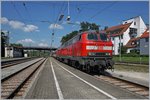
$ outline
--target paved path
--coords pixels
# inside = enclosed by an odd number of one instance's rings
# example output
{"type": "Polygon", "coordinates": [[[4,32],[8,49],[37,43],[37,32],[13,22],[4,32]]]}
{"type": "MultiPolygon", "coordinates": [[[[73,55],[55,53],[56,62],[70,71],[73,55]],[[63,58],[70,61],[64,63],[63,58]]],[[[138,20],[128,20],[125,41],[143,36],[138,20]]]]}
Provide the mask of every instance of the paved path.
{"type": "Polygon", "coordinates": [[[50,64],[50,61],[48,60],[45,65],[45,66],[42,71],[39,77],[39,79],[38,79],[34,89],[33,88],[33,93],[28,95],[26,98],[31,99],[29,98],[44,99],[58,99],[58,97],[55,84],[53,76],[52,71],[50,64]]]}
{"type": "Polygon", "coordinates": [[[35,82],[35,86],[32,90],[34,91],[31,94],[26,96],[26,98],[31,99],[144,99],[144,97],[132,93],[128,91],[112,85],[103,81],[97,79],[92,76],[85,73],[79,70],[73,68],[69,66],[59,62],[52,58],[51,59],[47,61],[45,66],[42,71],[36,83],[35,82]]]}

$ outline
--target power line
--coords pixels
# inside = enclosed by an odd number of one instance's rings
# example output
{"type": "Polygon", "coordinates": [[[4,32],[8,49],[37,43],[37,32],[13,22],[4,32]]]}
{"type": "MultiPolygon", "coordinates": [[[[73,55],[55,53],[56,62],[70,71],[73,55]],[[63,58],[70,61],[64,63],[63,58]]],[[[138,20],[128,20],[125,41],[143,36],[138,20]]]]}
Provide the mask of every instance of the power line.
{"type": "Polygon", "coordinates": [[[16,7],[16,6],[12,1],[11,3],[13,6],[16,12],[22,20],[23,19],[24,19],[16,7]]]}
{"type": "Polygon", "coordinates": [[[62,18],[60,20],[62,19],[64,15],[62,14],[61,14],[63,10],[62,8],[64,7],[64,1],[61,7],[57,17],[55,22],[56,24],[58,20],[59,22],[59,18],[61,15],[62,18]]]}
{"type": "Polygon", "coordinates": [[[118,2],[116,1],[112,3],[99,11],[91,17],[89,18],[92,19],[98,15],[99,14],[110,8],[115,4],[118,2]]]}
{"type": "Polygon", "coordinates": [[[29,16],[29,18],[31,21],[32,23],[32,18],[26,6],[25,2],[23,2],[23,7],[24,5],[25,9],[29,16]]]}

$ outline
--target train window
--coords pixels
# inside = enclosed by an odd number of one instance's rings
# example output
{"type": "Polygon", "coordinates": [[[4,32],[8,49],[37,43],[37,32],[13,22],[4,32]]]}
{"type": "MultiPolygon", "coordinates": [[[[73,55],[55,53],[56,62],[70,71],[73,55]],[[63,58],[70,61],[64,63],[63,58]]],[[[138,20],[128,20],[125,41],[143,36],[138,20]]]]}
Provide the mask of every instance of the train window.
{"type": "Polygon", "coordinates": [[[89,35],[88,33],[88,40],[98,40],[98,38],[96,34],[94,34],[90,33],[89,35]]]}
{"type": "Polygon", "coordinates": [[[103,34],[100,34],[100,39],[103,41],[108,41],[107,35],[105,33],[101,33],[103,34]]]}
{"type": "Polygon", "coordinates": [[[81,35],[79,35],[79,42],[81,39],[81,35]]]}

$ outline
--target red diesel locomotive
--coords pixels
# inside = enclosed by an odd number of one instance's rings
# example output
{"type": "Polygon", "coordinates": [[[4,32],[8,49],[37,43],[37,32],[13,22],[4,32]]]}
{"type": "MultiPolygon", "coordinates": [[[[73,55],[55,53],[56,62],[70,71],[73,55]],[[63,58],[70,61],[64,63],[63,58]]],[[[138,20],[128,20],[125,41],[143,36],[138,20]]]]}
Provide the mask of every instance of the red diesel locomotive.
{"type": "Polygon", "coordinates": [[[94,31],[88,31],[80,33],[79,34],[75,36],[71,39],[66,42],[60,47],[56,50],[56,59],[57,59],[68,64],[83,70],[85,70],[88,72],[90,72],[94,70],[101,72],[107,69],[112,69],[114,64],[114,63],[112,60],[112,48],[113,44],[112,43],[105,33],[101,33],[94,31]]]}

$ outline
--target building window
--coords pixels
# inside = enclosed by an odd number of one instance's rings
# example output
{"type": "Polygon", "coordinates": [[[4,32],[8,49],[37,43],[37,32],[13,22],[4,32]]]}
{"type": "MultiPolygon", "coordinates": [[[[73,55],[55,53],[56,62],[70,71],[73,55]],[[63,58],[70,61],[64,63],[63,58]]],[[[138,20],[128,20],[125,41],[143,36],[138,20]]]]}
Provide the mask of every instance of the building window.
{"type": "Polygon", "coordinates": [[[139,46],[139,41],[137,41],[137,46],[139,46]]]}
{"type": "Polygon", "coordinates": [[[136,22],[134,22],[134,25],[136,25],[136,22]]]}
{"type": "Polygon", "coordinates": [[[114,37],[111,37],[111,40],[114,41],[114,37]]]}
{"type": "Polygon", "coordinates": [[[145,38],[145,42],[149,42],[149,38],[145,38]]]}
{"type": "Polygon", "coordinates": [[[134,45],[136,43],[132,42],[131,45],[134,45]]]}
{"type": "Polygon", "coordinates": [[[123,45],[123,43],[119,43],[119,48],[121,44],[122,47],[123,45]]]}
{"type": "Polygon", "coordinates": [[[112,37],[113,42],[114,41],[114,37],[112,37]]]}
{"type": "Polygon", "coordinates": [[[135,28],[130,28],[130,30],[129,34],[131,38],[135,38],[137,35],[137,29],[135,28]]]}
{"type": "Polygon", "coordinates": [[[121,36],[121,39],[123,39],[123,33],[121,36]]]}

